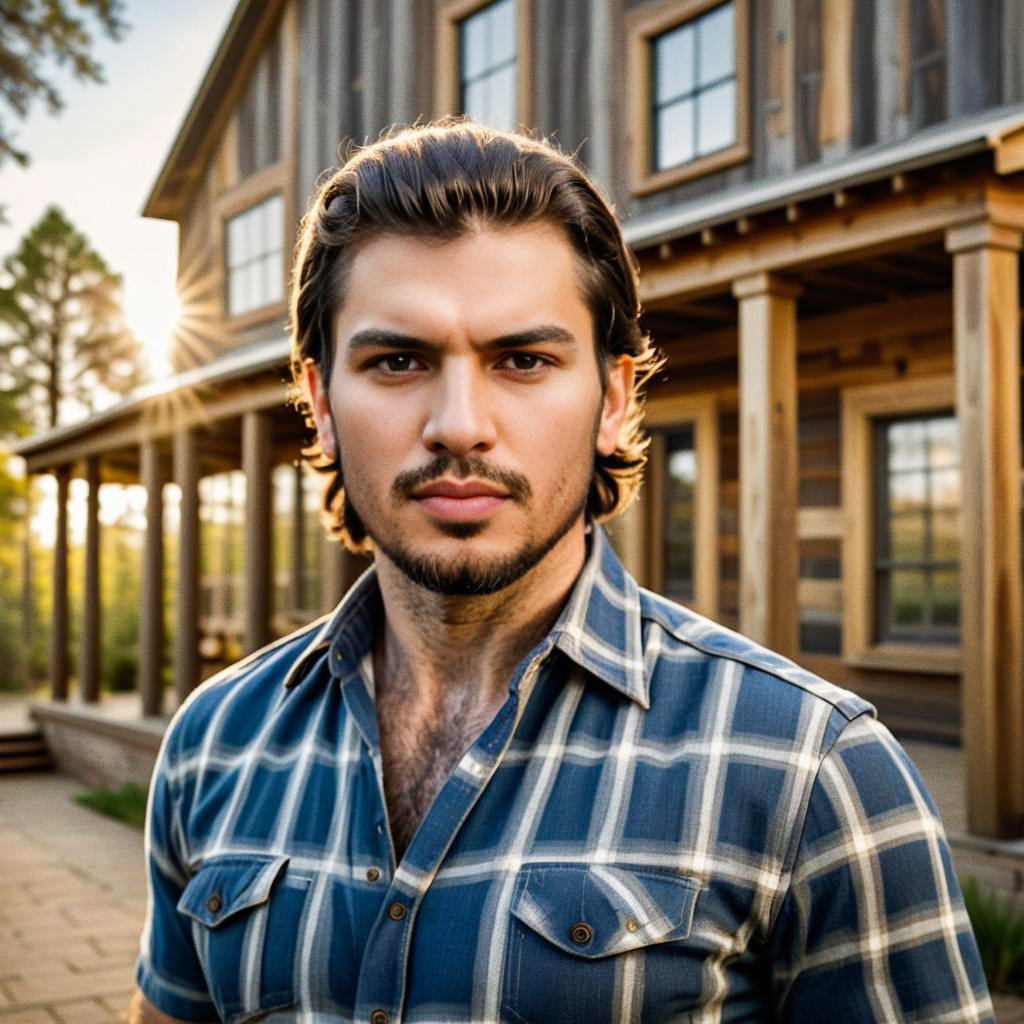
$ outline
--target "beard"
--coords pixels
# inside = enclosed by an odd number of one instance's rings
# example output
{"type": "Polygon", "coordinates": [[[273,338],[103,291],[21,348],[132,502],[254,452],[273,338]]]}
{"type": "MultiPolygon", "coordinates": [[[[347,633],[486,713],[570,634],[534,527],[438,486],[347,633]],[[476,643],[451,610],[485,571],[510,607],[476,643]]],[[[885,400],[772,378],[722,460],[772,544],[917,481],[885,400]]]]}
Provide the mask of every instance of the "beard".
{"type": "MultiPolygon", "coordinates": [[[[486,556],[468,551],[462,556],[444,556],[415,551],[392,532],[376,526],[386,518],[363,514],[362,499],[346,486],[345,498],[346,512],[354,515],[373,543],[411,582],[427,590],[444,596],[461,597],[491,595],[511,586],[533,569],[566,535],[585,513],[593,471],[591,466],[591,474],[579,483],[572,481],[566,485],[573,488],[563,513],[544,534],[528,537],[507,554],[486,556]]],[[[509,499],[529,509],[533,490],[525,476],[492,466],[475,456],[460,458],[442,453],[421,469],[400,474],[391,487],[391,498],[397,504],[413,500],[412,491],[447,474],[462,480],[471,476],[500,485],[509,494],[509,499]]],[[[450,538],[467,540],[487,529],[487,521],[437,523],[436,528],[450,538]]]]}

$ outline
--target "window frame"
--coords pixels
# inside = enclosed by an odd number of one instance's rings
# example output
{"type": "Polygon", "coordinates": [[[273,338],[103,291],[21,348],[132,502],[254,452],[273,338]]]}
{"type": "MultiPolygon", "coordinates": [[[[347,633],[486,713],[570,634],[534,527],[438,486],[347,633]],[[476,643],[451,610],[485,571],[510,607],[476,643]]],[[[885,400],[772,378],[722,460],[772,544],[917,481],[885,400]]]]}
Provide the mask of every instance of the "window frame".
{"type": "Polygon", "coordinates": [[[634,528],[642,533],[642,583],[660,593],[664,580],[663,553],[664,541],[663,528],[666,490],[665,455],[665,435],[681,428],[691,427],[696,435],[694,447],[697,469],[694,500],[694,599],[686,606],[710,618],[717,618],[719,607],[719,495],[720,487],[718,410],[715,396],[648,396],[645,406],[644,424],[651,438],[646,471],[646,482],[638,502],[639,514],[632,517],[634,528]]]}
{"type": "Polygon", "coordinates": [[[229,332],[239,332],[284,314],[287,309],[288,285],[288,257],[295,244],[294,203],[283,163],[263,170],[221,198],[217,210],[219,261],[222,278],[220,291],[225,322],[229,332]],[[279,195],[283,201],[284,226],[282,240],[282,299],[239,313],[231,313],[229,303],[230,273],[228,246],[228,225],[230,220],[279,195]]]}
{"type": "MultiPolygon", "coordinates": [[[[437,24],[436,65],[437,69],[435,105],[437,116],[461,114],[461,69],[459,39],[459,27],[461,22],[492,4],[496,0],[443,0],[438,9],[437,24]]],[[[516,0],[516,126],[530,126],[532,115],[532,0],[516,0]]]]}
{"type": "Polygon", "coordinates": [[[844,618],[843,625],[843,661],[856,668],[881,668],[935,674],[958,674],[961,669],[961,644],[940,645],[929,643],[878,641],[874,632],[877,619],[876,555],[879,524],[877,495],[880,476],[876,455],[876,428],[879,420],[930,414],[956,416],[955,385],[951,374],[846,389],[842,397],[843,464],[842,487],[844,534],[842,553],[844,618]]]}
{"type": "Polygon", "coordinates": [[[653,166],[652,142],[654,133],[653,68],[654,40],[669,32],[701,17],[723,4],[725,0],[663,0],[661,2],[632,12],[627,19],[627,81],[631,160],[631,190],[634,195],[643,196],[726,168],[748,160],[751,154],[749,115],[750,64],[749,41],[749,0],[733,0],[735,19],[736,142],[729,146],[676,166],[659,170],[653,166]]]}

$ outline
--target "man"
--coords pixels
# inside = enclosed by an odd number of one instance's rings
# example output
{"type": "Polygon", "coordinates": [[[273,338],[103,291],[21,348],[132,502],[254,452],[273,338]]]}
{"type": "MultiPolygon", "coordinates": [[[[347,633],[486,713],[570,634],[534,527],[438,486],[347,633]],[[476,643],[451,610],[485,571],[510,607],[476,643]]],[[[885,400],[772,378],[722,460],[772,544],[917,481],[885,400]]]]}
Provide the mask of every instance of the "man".
{"type": "Polygon", "coordinates": [[[638,488],[645,448],[639,421],[642,382],[658,362],[639,326],[635,268],[609,207],[579,168],[544,144],[460,122],[403,131],[358,153],[323,186],[304,223],[293,283],[294,372],[318,439],[308,454],[324,475],[328,525],[344,544],[373,550],[374,564],[330,617],[263,650],[200,688],[170,726],[153,784],[149,825],[150,905],[138,970],[137,1020],[409,1022],[992,1021],[991,1008],[937,813],[910,763],[867,704],[735,634],[636,587],[596,524],[626,506],[638,488]]]}

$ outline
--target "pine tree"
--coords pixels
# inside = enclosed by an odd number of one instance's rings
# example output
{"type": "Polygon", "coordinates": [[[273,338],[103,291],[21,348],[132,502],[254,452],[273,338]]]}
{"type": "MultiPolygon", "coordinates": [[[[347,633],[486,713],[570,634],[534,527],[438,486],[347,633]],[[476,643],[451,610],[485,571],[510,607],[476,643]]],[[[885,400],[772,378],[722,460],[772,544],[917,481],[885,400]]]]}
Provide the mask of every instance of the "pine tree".
{"type": "Polygon", "coordinates": [[[0,280],[0,387],[17,393],[23,418],[37,429],[57,426],[64,410],[91,412],[105,393],[123,394],[143,381],[139,343],[124,323],[120,303],[120,275],[114,273],[58,208],[50,207],[22,240],[16,252],[5,259],[0,280]]]}
{"type": "MultiPolygon", "coordinates": [[[[103,32],[114,40],[119,39],[126,27],[122,17],[123,6],[120,0],[76,0],[72,5],[60,0],[1,0],[0,5],[0,113],[5,109],[22,119],[26,116],[34,99],[42,97],[51,113],[59,112],[63,106],[61,95],[50,79],[44,75],[47,60],[68,68],[75,78],[82,81],[103,82],[102,69],[91,55],[93,40],[85,16],[91,14],[103,32]]],[[[4,118],[0,116],[0,166],[9,158],[25,165],[29,156],[17,148],[4,118]]]]}

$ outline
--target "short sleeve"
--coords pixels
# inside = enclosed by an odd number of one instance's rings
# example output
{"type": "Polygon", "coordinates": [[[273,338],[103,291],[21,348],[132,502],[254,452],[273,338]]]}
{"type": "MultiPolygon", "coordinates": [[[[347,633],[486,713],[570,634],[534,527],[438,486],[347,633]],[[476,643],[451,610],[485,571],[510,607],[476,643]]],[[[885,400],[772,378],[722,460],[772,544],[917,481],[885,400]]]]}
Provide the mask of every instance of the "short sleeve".
{"type": "Polygon", "coordinates": [[[865,714],[847,725],[821,763],[810,797],[790,881],[770,938],[773,993],[777,1021],[827,1020],[832,1024],[859,1022],[943,1021],[994,1024],[994,1017],[976,945],[937,810],[911,761],[885,727],[865,714]]]}
{"type": "Polygon", "coordinates": [[[181,831],[167,764],[167,744],[166,740],[152,779],[147,812],[146,843],[148,897],[146,919],[140,943],[140,954],[136,967],[136,981],[144,995],[156,1008],[173,1017],[188,1021],[206,1022],[218,1019],[193,942],[188,918],[178,912],[177,905],[187,880],[181,843],[181,831]]]}

